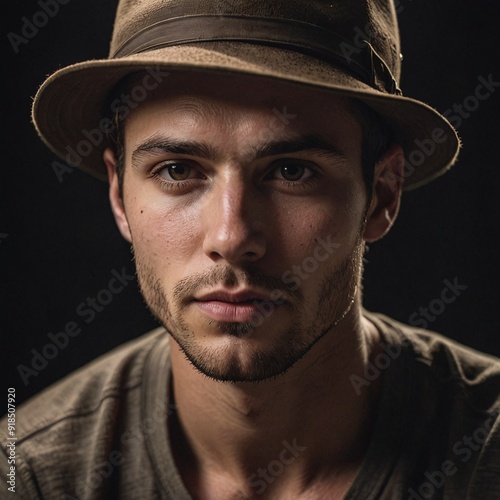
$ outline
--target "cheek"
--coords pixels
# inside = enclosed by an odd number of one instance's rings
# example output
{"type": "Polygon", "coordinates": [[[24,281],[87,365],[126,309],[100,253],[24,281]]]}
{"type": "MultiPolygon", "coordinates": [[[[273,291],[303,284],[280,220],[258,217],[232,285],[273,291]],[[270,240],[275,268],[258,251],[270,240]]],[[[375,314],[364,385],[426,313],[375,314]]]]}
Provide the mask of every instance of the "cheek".
{"type": "Polygon", "coordinates": [[[200,245],[199,238],[198,218],[193,216],[191,212],[169,206],[163,202],[157,203],[143,203],[137,202],[132,204],[127,213],[132,235],[135,254],[137,259],[147,263],[154,269],[163,272],[168,269],[169,276],[180,274],[200,245]]]}
{"type": "Polygon", "coordinates": [[[364,211],[366,200],[362,186],[351,185],[339,190],[332,189],[328,194],[323,194],[311,203],[310,199],[303,202],[296,200],[294,204],[288,205],[286,210],[278,211],[279,221],[277,225],[281,230],[283,245],[282,251],[288,248],[292,263],[298,263],[315,255],[319,244],[327,247],[330,258],[323,263],[327,265],[334,265],[348,256],[358,241],[362,228],[364,211]]]}

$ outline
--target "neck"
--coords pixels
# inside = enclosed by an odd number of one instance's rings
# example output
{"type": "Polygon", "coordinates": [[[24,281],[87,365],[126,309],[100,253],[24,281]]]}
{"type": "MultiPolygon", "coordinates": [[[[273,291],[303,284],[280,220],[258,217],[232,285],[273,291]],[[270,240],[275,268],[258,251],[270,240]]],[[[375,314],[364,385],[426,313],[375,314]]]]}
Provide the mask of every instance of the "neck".
{"type": "Polygon", "coordinates": [[[173,388],[177,410],[176,417],[171,423],[177,439],[173,439],[173,447],[180,470],[190,476],[191,484],[200,484],[200,478],[210,471],[210,477],[227,477],[241,492],[252,475],[265,478],[266,464],[274,464],[275,470],[283,468],[276,482],[271,470],[272,488],[295,481],[295,487],[304,489],[324,476],[341,475],[345,470],[354,475],[364,455],[370,437],[374,410],[378,392],[378,384],[372,384],[366,391],[356,392],[351,382],[351,375],[363,376],[365,366],[378,347],[379,341],[375,327],[363,317],[358,306],[332,331],[327,334],[300,360],[284,374],[274,379],[256,383],[231,383],[214,381],[201,374],[186,359],[175,342],[171,337],[173,388]]]}

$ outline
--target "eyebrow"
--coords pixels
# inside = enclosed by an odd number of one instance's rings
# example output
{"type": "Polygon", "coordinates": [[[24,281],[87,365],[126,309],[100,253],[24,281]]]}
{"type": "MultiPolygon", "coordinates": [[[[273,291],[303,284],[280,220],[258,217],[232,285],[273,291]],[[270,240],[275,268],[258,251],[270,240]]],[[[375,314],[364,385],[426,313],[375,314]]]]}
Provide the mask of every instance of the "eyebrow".
{"type": "Polygon", "coordinates": [[[334,158],[338,160],[345,160],[346,156],[345,152],[337,146],[327,141],[319,136],[310,134],[282,141],[273,141],[255,150],[255,158],[259,159],[268,156],[273,156],[301,152],[314,152],[325,156],[334,158]]]}
{"type": "MultiPolygon", "coordinates": [[[[260,159],[271,156],[275,156],[293,153],[306,152],[314,152],[323,156],[339,161],[346,161],[346,155],[342,149],[320,137],[316,135],[305,135],[293,138],[269,142],[257,147],[252,148],[251,152],[254,159],[260,159]]],[[[156,134],[139,145],[135,148],[132,154],[132,166],[138,169],[138,160],[143,156],[153,153],[168,153],[193,156],[203,158],[214,162],[218,152],[208,144],[190,140],[183,141],[156,134]]]]}
{"type": "Polygon", "coordinates": [[[132,154],[132,166],[136,168],[139,159],[143,156],[153,153],[159,153],[159,152],[193,156],[200,157],[210,160],[214,160],[216,156],[216,152],[209,146],[203,143],[192,141],[180,141],[167,137],[158,135],[154,135],[136,147],[132,154]]]}

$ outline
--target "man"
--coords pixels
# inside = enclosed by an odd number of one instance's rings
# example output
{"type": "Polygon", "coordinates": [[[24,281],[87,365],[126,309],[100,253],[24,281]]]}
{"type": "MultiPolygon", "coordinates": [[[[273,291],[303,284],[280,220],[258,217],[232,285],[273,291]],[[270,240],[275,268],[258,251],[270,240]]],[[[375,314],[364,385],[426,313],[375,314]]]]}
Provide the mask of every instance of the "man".
{"type": "Polygon", "coordinates": [[[29,402],[17,414],[14,466],[9,449],[2,463],[21,498],[213,498],[494,498],[500,494],[499,457],[499,362],[429,332],[410,328],[364,310],[361,299],[362,262],[365,244],[383,238],[396,218],[402,189],[419,187],[445,171],[455,161],[459,141],[449,122],[424,104],[401,96],[399,85],[400,52],[393,4],[386,2],[178,2],[120,2],[109,60],[83,63],[59,71],[43,84],[34,103],[34,121],[43,139],[60,156],[109,181],[111,206],[121,235],[132,244],[140,287],[148,306],[164,326],[118,349],[29,402]],[[414,154],[414,140],[431,142],[433,154],[414,154]],[[352,34],[361,25],[367,38],[355,46],[352,34]]]}

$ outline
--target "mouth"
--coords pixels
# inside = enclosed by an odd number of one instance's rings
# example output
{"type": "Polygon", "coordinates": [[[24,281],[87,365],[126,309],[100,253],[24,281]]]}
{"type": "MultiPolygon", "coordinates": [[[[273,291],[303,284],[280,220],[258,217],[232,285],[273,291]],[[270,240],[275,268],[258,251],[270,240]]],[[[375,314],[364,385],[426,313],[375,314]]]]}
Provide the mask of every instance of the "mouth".
{"type": "Polygon", "coordinates": [[[254,321],[259,315],[269,316],[282,301],[277,304],[271,298],[269,294],[249,290],[245,290],[238,292],[231,292],[220,290],[201,295],[193,298],[193,303],[200,311],[213,320],[224,322],[241,323],[254,321]]]}

